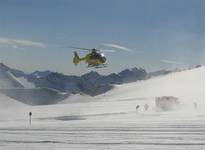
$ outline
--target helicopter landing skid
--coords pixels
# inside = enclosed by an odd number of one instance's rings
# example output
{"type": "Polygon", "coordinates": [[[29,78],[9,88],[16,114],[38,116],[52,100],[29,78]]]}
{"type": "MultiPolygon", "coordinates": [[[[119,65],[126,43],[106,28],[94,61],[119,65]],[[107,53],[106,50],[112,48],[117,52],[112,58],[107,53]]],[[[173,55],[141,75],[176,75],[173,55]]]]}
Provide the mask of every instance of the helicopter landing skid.
{"type": "Polygon", "coordinates": [[[97,69],[99,68],[103,68],[107,67],[107,64],[103,64],[99,65],[88,65],[88,69],[89,67],[93,67],[97,69]]]}

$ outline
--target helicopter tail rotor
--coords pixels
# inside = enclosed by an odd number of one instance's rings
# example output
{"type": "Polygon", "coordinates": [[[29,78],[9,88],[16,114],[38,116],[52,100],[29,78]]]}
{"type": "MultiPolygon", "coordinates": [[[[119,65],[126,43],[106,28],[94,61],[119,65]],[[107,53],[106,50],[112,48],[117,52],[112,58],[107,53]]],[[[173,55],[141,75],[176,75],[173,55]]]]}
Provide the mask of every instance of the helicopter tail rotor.
{"type": "Polygon", "coordinates": [[[80,61],[81,60],[76,51],[74,51],[74,55],[73,62],[75,65],[76,67],[80,61]]]}

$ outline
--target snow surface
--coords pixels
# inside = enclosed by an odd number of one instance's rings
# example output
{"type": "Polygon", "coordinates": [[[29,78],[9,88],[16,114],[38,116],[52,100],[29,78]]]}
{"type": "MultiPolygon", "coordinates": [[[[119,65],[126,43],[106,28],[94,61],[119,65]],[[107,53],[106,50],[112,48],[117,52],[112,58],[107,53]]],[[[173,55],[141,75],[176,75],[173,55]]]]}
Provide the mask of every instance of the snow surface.
{"type": "Polygon", "coordinates": [[[205,67],[201,67],[196,69],[175,73],[169,75],[153,78],[149,80],[126,84],[116,86],[112,91],[92,98],[88,96],[80,95],[73,96],[66,100],[62,104],[42,106],[28,106],[19,103],[0,94],[0,149],[5,150],[14,150],[18,149],[25,150],[75,150],[103,150],[107,149],[120,150],[143,150],[147,149],[152,150],[159,150],[164,149],[173,150],[182,150],[205,149],[205,105],[204,101],[205,95],[204,91],[205,87],[205,67]],[[156,96],[170,96],[177,96],[182,104],[178,110],[167,112],[156,112],[155,105],[154,101],[156,96]],[[32,125],[29,125],[28,116],[29,111],[33,112],[32,121],[32,125]],[[149,105],[148,111],[144,111],[143,107],[144,103],[149,105]],[[198,102],[198,108],[194,109],[193,102],[198,102]],[[136,112],[136,105],[140,105],[140,110],[136,112]],[[7,107],[4,106],[5,101],[8,102],[7,107]]]}

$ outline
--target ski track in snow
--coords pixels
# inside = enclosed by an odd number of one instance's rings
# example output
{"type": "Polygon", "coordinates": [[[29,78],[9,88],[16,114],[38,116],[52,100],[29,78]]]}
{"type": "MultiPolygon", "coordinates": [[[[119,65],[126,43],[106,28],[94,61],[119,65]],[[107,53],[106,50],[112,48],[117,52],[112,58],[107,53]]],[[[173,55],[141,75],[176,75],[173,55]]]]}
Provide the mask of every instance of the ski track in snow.
{"type": "Polygon", "coordinates": [[[168,115],[162,116],[153,116],[146,119],[138,117],[144,117],[133,114],[132,115],[124,116],[122,120],[113,119],[113,116],[109,116],[112,118],[97,118],[88,118],[88,120],[61,122],[56,121],[48,123],[49,122],[36,122],[31,127],[22,125],[15,127],[0,127],[0,149],[20,149],[24,150],[55,149],[121,149],[185,149],[183,150],[192,149],[205,149],[205,127],[204,125],[205,121],[204,117],[199,117],[191,119],[182,119],[182,118],[167,120],[168,115]],[[133,119],[126,119],[126,117],[130,117],[133,119]]]}
{"type": "MultiPolygon", "coordinates": [[[[19,149],[24,150],[43,150],[47,149],[52,150],[58,149],[66,150],[70,149],[71,150],[75,149],[80,150],[92,150],[117,149],[121,150],[128,149],[153,149],[151,150],[160,149],[166,149],[171,150],[175,149],[179,150],[196,149],[205,149],[205,115],[204,111],[200,110],[189,112],[184,111],[166,112],[167,113],[159,112],[154,112],[151,110],[147,112],[140,111],[139,113],[134,111],[126,112],[112,112],[108,113],[104,111],[106,106],[104,108],[105,103],[102,103],[102,107],[100,111],[98,110],[94,113],[90,113],[86,114],[87,110],[85,114],[73,115],[73,112],[67,116],[62,116],[55,112],[50,113],[49,115],[42,112],[42,115],[36,113],[41,110],[34,108],[32,112],[37,115],[33,119],[32,125],[30,126],[25,115],[20,120],[22,109],[18,111],[20,114],[16,120],[9,119],[0,121],[0,149],[13,150],[19,149]],[[51,116],[53,117],[46,117],[51,116]]],[[[63,105],[58,108],[60,112],[67,105],[63,105]]],[[[85,103],[71,106],[69,107],[75,107],[83,105],[85,103]]],[[[87,107],[93,111],[94,103],[91,107],[87,107]]],[[[95,102],[98,107],[100,102],[95,102]]]]}

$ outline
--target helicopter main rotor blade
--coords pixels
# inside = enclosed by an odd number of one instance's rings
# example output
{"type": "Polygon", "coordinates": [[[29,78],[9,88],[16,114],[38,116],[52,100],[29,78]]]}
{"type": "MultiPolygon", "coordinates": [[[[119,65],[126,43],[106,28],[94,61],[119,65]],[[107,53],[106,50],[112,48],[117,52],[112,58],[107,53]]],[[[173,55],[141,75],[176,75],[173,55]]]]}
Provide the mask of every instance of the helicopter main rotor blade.
{"type": "Polygon", "coordinates": [[[80,50],[92,51],[93,50],[97,51],[110,52],[117,52],[115,50],[101,49],[92,48],[92,49],[80,47],[75,47],[71,46],[70,48],[72,48],[80,50]]]}
{"type": "Polygon", "coordinates": [[[72,48],[82,50],[90,50],[88,51],[92,50],[88,48],[76,47],[71,46],[70,48],[72,48]]]}
{"type": "Polygon", "coordinates": [[[103,43],[105,44],[101,44],[108,47],[112,47],[113,48],[118,49],[129,52],[136,52],[134,50],[120,45],[116,44],[115,44],[103,43]]]}
{"type": "Polygon", "coordinates": [[[103,49],[96,49],[97,51],[108,52],[112,53],[117,52],[115,50],[111,50],[103,49]]]}

